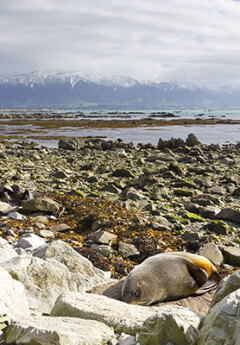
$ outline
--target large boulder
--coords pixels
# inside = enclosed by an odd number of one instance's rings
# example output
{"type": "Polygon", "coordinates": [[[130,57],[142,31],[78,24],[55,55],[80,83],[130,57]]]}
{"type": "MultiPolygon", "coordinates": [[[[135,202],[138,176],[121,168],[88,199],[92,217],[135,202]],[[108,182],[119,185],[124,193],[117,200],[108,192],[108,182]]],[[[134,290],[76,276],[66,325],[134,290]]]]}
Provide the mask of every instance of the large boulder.
{"type": "Polygon", "coordinates": [[[64,316],[77,317],[85,319],[91,319],[103,322],[109,326],[113,327],[117,333],[122,333],[122,332],[133,335],[141,330],[146,319],[156,316],[159,318],[165,318],[167,314],[175,317],[176,315],[185,322],[189,322],[189,327],[198,328],[201,318],[199,315],[183,307],[170,305],[159,307],[148,307],[128,304],[121,301],[115,300],[102,295],[97,295],[85,293],[64,293],[60,295],[55,304],[51,313],[52,316],[64,316]]]}
{"type": "Polygon", "coordinates": [[[7,344],[12,344],[14,343],[19,344],[34,345],[32,344],[45,345],[49,344],[56,345],[105,345],[110,344],[115,338],[113,329],[100,322],[89,320],[82,320],[84,319],[53,317],[35,316],[30,319],[22,319],[17,322],[13,322],[8,328],[5,334],[5,340],[7,344]]]}
{"type": "Polygon", "coordinates": [[[5,327],[4,321],[4,317],[10,318],[21,317],[25,317],[30,314],[24,287],[23,284],[13,279],[10,275],[4,268],[0,267],[0,325],[0,329],[5,327]]]}
{"type": "Polygon", "coordinates": [[[29,302],[31,308],[42,312],[49,313],[55,301],[60,294],[66,291],[86,291],[96,286],[110,281],[105,272],[94,267],[91,262],[79,254],[62,241],[56,241],[38,248],[33,252],[34,256],[26,255],[19,256],[3,263],[4,268],[14,277],[24,284],[29,302]]]}
{"type": "Polygon", "coordinates": [[[198,340],[197,345],[203,345],[230,344],[235,345],[239,344],[240,334],[239,306],[240,304],[240,288],[226,296],[218,303],[213,306],[204,320],[202,327],[200,331],[198,340]]]}
{"type": "Polygon", "coordinates": [[[8,260],[12,258],[17,256],[17,254],[15,250],[10,246],[6,240],[0,237],[0,263],[8,260]]]}

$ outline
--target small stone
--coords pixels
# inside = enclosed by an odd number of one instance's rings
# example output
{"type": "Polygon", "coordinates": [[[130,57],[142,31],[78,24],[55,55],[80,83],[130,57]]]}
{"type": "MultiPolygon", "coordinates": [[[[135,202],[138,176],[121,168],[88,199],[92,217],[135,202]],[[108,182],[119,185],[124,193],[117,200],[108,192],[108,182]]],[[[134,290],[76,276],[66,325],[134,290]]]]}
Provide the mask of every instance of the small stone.
{"type": "Polygon", "coordinates": [[[209,230],[214,232],[215,233],[223,235],[227,235],[229,232],[230,228],[228,224],[223,221],[219,220],[215,220],[207,225],[207,226],[209,230]]]}
{"type": "Polygon", "coordinates": [[[140,253],[136,247],[135,245],[126,243],[121,241],[119,243],[119,254],[120,254],[124,257],[129,257],[139,255],[140,253]]]}
{"type": "Polygon", "coordinates": [[[13,207],[9,204],[5,202],[0,201],[0,214],[7,214],[15,211],[16,207],[13,207]]]}
{"type": "Polygon", "coordinates": [[[114,184],[109,184],[102,188],[102,191],[104,191],[115,194],[120,194],[121,192],[121,190],[117,188],[114,184]]]}
{"type": "Polygon", "coordinates": [[[225,260],[227,264],[229,264],[233,266],[240,266],[240,248],[236,247],[228,247],[224,246],[222,247],[221,248],[222,252],[225,260]]]}
{"type": "Polygon", "coordinates": [[[17,212],[12,212],[8,214],[8,217],[12,219],[24,221],[28,219],[23,215],[17,212]]]}
{"type": "Polygon", "coordinates": [[[26,234],[21,237],[20,238],[16,245],[16,247],[20,248],[33,250],[36,248],[45,244],[45,240],[42,238],[34,234],[26,234]]]}
{"type": "Polygon", "coordinates": [[[127,169],[123,168],[119,169],[115,169],[117,170],[113,171],[112,176],[115,177],[126,177],[131,178],[135,176],[127,169]]]}
{"type": "Polygon", "coordinates": [[[136,342],[135,337],[124,333],[121,333],[121,334],[118,339],[118,345],[136,345],[136,342]]]}
{"type": "Polygon", "coordinates": [[[216,187],[212,187],[208,189],[208,192],[212,194],[216,194],[221,196],[226,194],[227,192],[225,188],[220,186],[214,186],[216,187]]]}
{"type": "Polygon", "coordinates": [[[105,244],[100,245],[96,244],[94,244],[90,247],[95,250],[101,254],[105,257],[110,257],[113,252],[116,252],[112,250],[112,248],[108,245],[103,245],[105,244]]]}
{"type": "Polygon", "coordinates": [[[190,133],[187,138],[186,141],[186,145],[190,147],[192,147],[198,144],[199,144],[199,142],[196,136],[194,135],[196,134],[190,133]]]}
{"type": "Polygon", "coordinates": [[[224,208],[215,216],[219,219],[231,220],[229,221],[240,223],[240,210],[236,210],[231,208],[224,208]]]}
{"type": "Polygon", "coordinates": [[[53,232],[48,230],[42,229],[43,230],[39,230],[37,234],[41,237],[45,238],[49,237],[54,238],[54,234],[53,232]]]}
{"type": "Polygon", "coordinates": [[[58,224],[50,226],[49,229],[53,232],[66,232],[72,229],[68,224],[62,223],[60,224],[58,224]]]}
{"type": "Polygon", "coordinates": [[[199,207],[198,210],[201,216],[205,218],[214,219],[215,219],[216,215],[222,210],[220,208],[213,206],[206,206],[204,207],[199,207]]]}
{"type": "Polygon", "coordinates": [[[199,253],[200,255],[204,256],[210,260],[214,265],[220,266],[223,262],[223,256],[217,245],[216,245],[213,243],[208,243],[206,244],[200,248],[199,253]]]}
{"type": "Polygon", "coordinates": [[[104,244],[108,244],[117,239],[117,236],[108,232],[101,230],[99,230],[95,232],[90,234],[88,237],[88,239],[92,240],[96,243],[104,244]]]}

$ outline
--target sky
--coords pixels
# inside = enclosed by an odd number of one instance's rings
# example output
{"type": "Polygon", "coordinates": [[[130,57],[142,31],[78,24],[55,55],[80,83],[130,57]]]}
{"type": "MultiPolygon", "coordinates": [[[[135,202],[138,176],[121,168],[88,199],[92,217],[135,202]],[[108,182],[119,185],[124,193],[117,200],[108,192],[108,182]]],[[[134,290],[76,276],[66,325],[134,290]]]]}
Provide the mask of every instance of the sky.
{"type": "Polygon", "coordinates": [[[240,1],[231,0],[98,0],[3,0],[0,3],[0,76],[11,75],[30,72],[36,70],[69,70],[107,77],[113,75],[125,75],[141,80],[208,83],[216,84],[230,83],[240,85],[240,1]]]}

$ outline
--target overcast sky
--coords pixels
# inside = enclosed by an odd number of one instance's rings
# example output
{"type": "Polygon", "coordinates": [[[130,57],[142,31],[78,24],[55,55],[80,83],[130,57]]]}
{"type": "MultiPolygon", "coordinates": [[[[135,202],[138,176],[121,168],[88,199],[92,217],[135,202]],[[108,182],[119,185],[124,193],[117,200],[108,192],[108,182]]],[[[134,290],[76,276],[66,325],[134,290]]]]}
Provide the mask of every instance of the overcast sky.
{"type": "Polygon", "coordinates": [[[220,83],[228,82],[240,84],[240,1],[228,0],[0,0],[0,75],[24,73],[38,69],[45,70],[75,70],[86,73],[106,76],[113,75],[126,75],[141,79],[152,79],[162,81],[189,81],[193,80],[220,83]]]}

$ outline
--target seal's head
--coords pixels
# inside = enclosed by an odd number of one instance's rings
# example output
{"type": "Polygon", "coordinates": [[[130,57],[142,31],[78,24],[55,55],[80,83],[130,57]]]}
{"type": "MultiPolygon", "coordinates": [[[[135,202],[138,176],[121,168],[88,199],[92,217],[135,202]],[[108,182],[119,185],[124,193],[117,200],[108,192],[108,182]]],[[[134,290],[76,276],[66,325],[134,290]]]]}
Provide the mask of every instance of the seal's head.
{"type": "Polygon", "coordinates": [[[123,301],[127,303],[133,304],[144,305],[148,305],[152,303],[149,299],[149,284],[145,278],[143,277],[139,278],[133,274],[130,274],[124,282],[122,289],[122,293],[123,301]]]}

